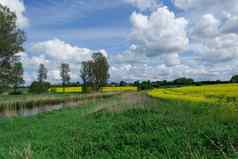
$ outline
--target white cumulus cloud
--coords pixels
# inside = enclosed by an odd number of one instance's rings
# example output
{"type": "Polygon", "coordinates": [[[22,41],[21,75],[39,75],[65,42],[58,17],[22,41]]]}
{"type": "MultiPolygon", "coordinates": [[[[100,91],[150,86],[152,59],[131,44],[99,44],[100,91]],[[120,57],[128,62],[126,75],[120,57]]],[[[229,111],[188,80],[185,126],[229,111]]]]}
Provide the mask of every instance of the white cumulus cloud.
{"type": "Polygon", "coordinates": [[[22,60],[26,69],[26,75],[25,75],[29,81],[26,81],[29,83],[37,78],[37,71],[40,64],[45,64],[48,69],[49,73],[48,72],[49,81],[54,82],[59,82],[60,80],[59,71],[61,62],[62,63],[66,63],[70,64],[71,71],[72,81],[80,81],[80,70],[81,62],[90,60],[91,59],[91,55],[96,52],[100,52],[102,53],[107,57],[109,56],[105,50],[91,50],[86,48],[82,48],[75,46],[72,45],[61,40],[56,38],[56,39],[51,40],[42,42],[34,43],[28,54],[24,53],[21,54],[22,60]]]}
{"type": "Polygon", "coordinates": [[[153,10],[157,8],[158,7],[160,3],[159,4],[159,0],[125,0],[126,2],[133,5],[138,8],[142,11],[149,10],[153,10]]]}
{"type": "Polygon", "coordinates": [[[174,13],[170,11],[165,7],[162,7],[153,12],[152,12],[150,16],[142,15],[144,14],[134,12],[131,17],[132,26],[133,26],[132,32],[130,37],[132,42],[136,44],[137,48],[136,50],[143,52],[148,56],[157,56],[163,54],[176,54],[184,51],[188,45],[189,41],[186,28],[188,23],[186,19],[178,17],[176,17],[174,13]]]}

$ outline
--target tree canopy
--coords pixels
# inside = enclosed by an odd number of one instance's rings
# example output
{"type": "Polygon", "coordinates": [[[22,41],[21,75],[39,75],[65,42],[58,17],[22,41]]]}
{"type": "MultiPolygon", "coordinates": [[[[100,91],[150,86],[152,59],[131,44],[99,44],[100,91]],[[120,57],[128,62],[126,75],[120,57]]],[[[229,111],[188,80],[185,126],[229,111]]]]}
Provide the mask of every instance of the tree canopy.
{"type": "Polygon", "coordinates": [[[180,85],[187,85],[195,83],[194,82],[194,80],[190,78],[188,78],[182,77],[184,78],[179,78],[174,81],[175,84],[180,84],[178,85],[182,84],[180,85]]]}
{"type": "Polygon", "coordinates": [[[17,18],[15,14],[16,13],[11,12],[7,7],[3,7],[0,3],[0,54],[0,86],[9,86],[11,83],[11,79],[14,78],[12,72],[15,66],[16,62],[15,60],[18,53],[24,51],[23,44],[25,41],[25,35],[23,31],[17,28],[16,22],[17,18]]]}
{"type": "Polygon", "coordinates": [[[69,64],[63,63],[61,65],[61,70],[60,74],[62,81],[63,88],[63,92],[65,92],[65,85],[68,84],[69,84],[71,77],[70,76],[70,72],[71,72],[69,64]]]}
{"type": "Polygon", "coordinates": [[[109,73],[109,64],[106,57],[101,53],[99,51],[98,53],[94,53],[92,57],[94,62],[93,65],[93,73],[95,78],[94,81],[95,86],[96,90],[99,90],[101,86],[105,85],[110,76],[109,73]]]}
{"type": "Polygon", "coordinates": [[[47,79],[47,75],[48,71],[44,64],[40,64],[38,72],[38,80],[41,84],[43,82],[47,79]]]}
{"type": "Polygon", "coordinates": [[[238,75],[234,75],[231,79],[231,82],[236,83],[238,83],[238,75]]]}
{"type": "Polygon", "coordinates": [[[82,62],[81,69],[81,77],[84,83],[84,90],[89,85],[93,86],[97,91],[104,85],[106,84],[110,76],[109,73],[109,64],[106,57],[101,53],[99,51],[98,53],[94,53],[92,56],[92,60],[88,61],[82,62]]]}

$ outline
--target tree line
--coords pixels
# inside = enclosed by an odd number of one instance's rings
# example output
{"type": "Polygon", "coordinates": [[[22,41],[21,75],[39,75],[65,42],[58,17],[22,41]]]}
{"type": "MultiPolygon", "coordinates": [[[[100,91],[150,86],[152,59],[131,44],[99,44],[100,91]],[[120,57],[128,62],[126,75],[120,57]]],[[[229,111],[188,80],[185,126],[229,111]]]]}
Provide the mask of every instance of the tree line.
{"type": "MultiPolygon", "coordinates": [[[[98,52],[92,55],[92,60],[82,62],[80,71],[80,75],[82,79],[83,83],[83,92],[95,91],[99,91],[101,87],[105,85],[110,76],[109,73],[109,65],[107,59],[102,53],[98,52]]],[[[42,93],[47,92],[50,86],[50,84],[47,80],[48,75],[48,70],[45,66],[44,64],[40,64],[38,72],[38,80],[33,82],[30,87],[30,92],[35,93],[42,93]]],[[[70,85],[71,76],[71,72],[70,65],[66,63],[62,63],[60,67],[60,75],[62,83],[63,92],[65,92],[65,87],[69,85],[70,85]]]]}

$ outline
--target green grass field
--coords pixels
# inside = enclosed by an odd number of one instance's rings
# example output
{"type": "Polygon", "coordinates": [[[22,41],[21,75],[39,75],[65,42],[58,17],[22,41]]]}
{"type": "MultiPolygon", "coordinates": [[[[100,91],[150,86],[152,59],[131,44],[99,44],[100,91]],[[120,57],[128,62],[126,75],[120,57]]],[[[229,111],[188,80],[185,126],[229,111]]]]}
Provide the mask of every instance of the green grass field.
{"type": "Polygon", "coordinates": [[[238,111],[231,111],[227,105],[212,105],[208,103],[163,99],[152,98],[147,96],[146,92],[134,93],[126,93],[106,99],[98,99],[90,100],[79,108],[69,108],[47,113],[40,114],[33,117],[21,117],[0,119],[0,159],[6,159],[11,158],[24,159],[28,158],[39,159],[89,159],[93,158],[98,159],[144,158],[153,159],[219,159],[238,158],[238,111]]]}

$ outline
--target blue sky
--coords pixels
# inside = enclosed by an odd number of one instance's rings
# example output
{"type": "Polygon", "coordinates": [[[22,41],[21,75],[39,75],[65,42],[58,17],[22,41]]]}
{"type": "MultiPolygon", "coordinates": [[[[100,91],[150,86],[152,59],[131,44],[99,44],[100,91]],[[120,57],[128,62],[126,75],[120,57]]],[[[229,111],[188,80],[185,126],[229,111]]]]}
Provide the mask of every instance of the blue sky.
{"type": "Polygon", "coordinates": [[[16,13],[17,17],[17,25],[26,32],[27,40],[25,44],[25,52],[20,53],[25,70],[25,80],[29,83],[36,79],[38,66],[42,63],[48,67],[49,81],[56,83],[60,82],[59,71],[59,63],[66,62],[70,64],[72,72],[72,81],[80,81],[80,65],[82,61],[89,60],[93,52],[100,51],[107,57],[110,64],[111,81],[116,81],[125,80],[129,81],[142,80],[171,80],[181,77],[188,77],[197,80],[229,80],[231,76],[238,73],[238,0],[232,0],[227,1],[221,0],[114,0],[42,0],[38,1],[34,0],[0,0],[1,4],[6,6],[16,13]]]}
{"type": "Polygon", "coordinates": [[[25,4],[27,8],[26,15],[30,20],[30,27],[26,29],[28,39],[28,43],[49,40],[56,37],[64,40],[74,45],[94,49],[99,49],[104,48],[110,52],[120,52],[128,48],[128,40],[127,36],[130,30],[130,24],[129,19],[130,15],[133,11],[133,8],[127,4],[122,2],[114,3],[109,2],[111,1],[105,1],[106,4],[102,5],[90,0],[86,2],[77,0],[67,0],[69,1],[61,0],[54,1],[50,0],[43,0],[39,1],[29,0],[25,0],[25,4]]]}
{"type": "MultiPolygon", "coordinates": [[[[31,0],[24,0],[27,9],[25,14],[30,20],[30,26],[26,30],[28,39],[27,43],[33,43],[35,42],[49,40],[53,38],[59,38],[74,45],[94,49],[99,49],[104,48],[110,53],[122,52],[128,48],[130,43],[128,40],[128,35],[131,29],[130,16],[137,8],[124,2],[123,0],[114,1],[108,0],[43,0],[39,1],[31,0]]],[[[170,1],[171,0],[164,0],[163,3],[167,5],[171,9],[175,9],[170,1]]]]}

